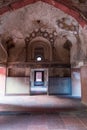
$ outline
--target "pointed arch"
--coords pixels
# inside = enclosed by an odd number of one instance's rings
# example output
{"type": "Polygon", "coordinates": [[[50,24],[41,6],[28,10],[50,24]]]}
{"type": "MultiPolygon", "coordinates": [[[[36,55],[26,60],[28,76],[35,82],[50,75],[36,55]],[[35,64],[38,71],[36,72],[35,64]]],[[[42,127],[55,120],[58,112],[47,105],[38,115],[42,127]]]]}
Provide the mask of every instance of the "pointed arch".
{"type": "Polygon", "coordinates": [[[68,7],[65,5],[57,1],[53,0],[24,0],[22,1],[20,3],[20,1],[12,3],[12,5],[11,3],[9,8],[9,6],[5,6],[1,8],[0,9],[0,15],[8,11],[15,11],[13,10],[18,9],[30,4],[32,4],[36,2],[41,1],[49,4],[52,5],[57,8],[61,10],[69,15],[70,15],[76,19],[83,28],[85,24],[86,26],[87,22],[84,18],[85,17],[81,17],[83,16],[77,11],[68,7]]]}

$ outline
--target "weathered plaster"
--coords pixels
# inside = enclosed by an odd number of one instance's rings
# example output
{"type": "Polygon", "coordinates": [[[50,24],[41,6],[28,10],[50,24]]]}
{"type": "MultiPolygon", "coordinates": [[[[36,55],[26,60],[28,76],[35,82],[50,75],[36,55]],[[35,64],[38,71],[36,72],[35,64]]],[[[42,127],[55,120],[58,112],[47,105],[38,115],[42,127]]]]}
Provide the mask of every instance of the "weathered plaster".
{"type": "MultiPolygon", "coordinates": [[[[1,21],[0,28],[0,34],[3,35],[4,35],[4,39],[6,39],[5,36],[7,37],[11,36],[15,45],[15,48],[11,49],[10,52],[10,57],[12,57],[14,62],[14,57],[15,59],[19,59],[18,55],[19,56],[23,55],[22,52],[22,50],[25,46],[25,38],[30,36],[32,33],[34,31],[38,29],[43,29],[50,34],[51,33],[54,31],[57,33],[57,36],[54,42],[54,45],[56,49],[55,60],[64,62],[68,62],[69,60],[69,52],[65,49],[63,47],[64,44],[67,39],[71,41],[72,45],[71,52],[70,57],[71,55],[71,63],[76,62],[77,59],[79,54],[77,54],[78,42],[78,36],[81,38],[79,39],[83,39],[83,36],[81,35],[82,31],[81,32],[82,28],[79,24],[73,17],[69,15],[57,8],[56,8],[52,5],[51,5],[40,1],[33,4],[31,4],[19,9],[5,13],[6,14],[1,15],[0,20],[1,21]],[[58,21],[62,21],[62,26],[58,24],[58,21]],[[66,37],[66,40],[63,38],[66,37]],[[14,54],[16,54],[15,57],[14,56],[14,54]],[[78,32],[78,30],[79,31],[79,35],[78,32]],[[63,29],[62,27],[63,25],[63,29]],[[79,30],[78,29],[79,26],[79,30]],[[20,50],[21,48],[21,52],[20,50]]],[[[81,41],[81,46],[83,51],[86,55],[86,51],[85,47],[82,47],[83,43],[84,45],[84,40],[79,40],[81,41]]],[[[81,58],[85,55],[81,56],[81,58]]],[[[83,34],[84,36],[84,33],[83,34]]]]}

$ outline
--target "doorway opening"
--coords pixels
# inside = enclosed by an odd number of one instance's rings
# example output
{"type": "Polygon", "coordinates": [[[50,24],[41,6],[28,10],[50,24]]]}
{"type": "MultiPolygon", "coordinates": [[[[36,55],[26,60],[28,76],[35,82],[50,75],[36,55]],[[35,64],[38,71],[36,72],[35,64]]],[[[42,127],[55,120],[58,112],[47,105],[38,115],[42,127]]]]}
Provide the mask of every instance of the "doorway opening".
{"type": "Polygon", "coordinates": [[[44,71],[35,71],[34,74],[34,86],[44,86],[44,71]]]}
{"type": "Polygon", "coordinates": [[[47,69],[34,69],[32,70],[31,71],[31,83],[30,90],[30,94],[47,94],[48,90],[48,78],[47,69]]]}

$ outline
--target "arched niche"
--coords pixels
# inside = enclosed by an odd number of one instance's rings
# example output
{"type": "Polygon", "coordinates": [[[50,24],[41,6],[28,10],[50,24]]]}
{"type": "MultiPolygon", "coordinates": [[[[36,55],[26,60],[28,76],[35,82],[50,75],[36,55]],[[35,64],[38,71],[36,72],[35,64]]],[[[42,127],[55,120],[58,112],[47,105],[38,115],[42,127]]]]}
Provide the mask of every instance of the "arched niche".
{"type": "Polygon", "coordinates": [[[39,37],[34,39],[27,45],[27,61],[36,61],[35,57],[38,56],[42,56],[43,61],[52,61],[52,47],[50,43],[47,39],[39,37]]]}

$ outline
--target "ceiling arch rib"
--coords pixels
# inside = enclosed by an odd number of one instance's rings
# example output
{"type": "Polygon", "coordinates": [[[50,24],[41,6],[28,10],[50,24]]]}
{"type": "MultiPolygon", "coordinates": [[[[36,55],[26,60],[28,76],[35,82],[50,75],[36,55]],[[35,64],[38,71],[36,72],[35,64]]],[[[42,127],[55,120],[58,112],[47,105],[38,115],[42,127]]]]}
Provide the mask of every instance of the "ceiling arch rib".
{"type": "Polygon", "coordinates": [[[75,18],[79,23],[82,27],[87,24],[87,21],[82,17],[78,11],[74,10],[63,4],[57,1],[53,0],[24,0],[22,1],[18,0],[17,2],[17,0],[15,2],[11,2],[11,3],[7,5],[9,6],[4,6],[1,8],[0,9],[0,15],[8,11],[12,11],[12,10],[20,8],[30,4],[32,4],[38,1],[41,1],[49,4],[52,5],[57,8],[61,10],[75,18]]]}

